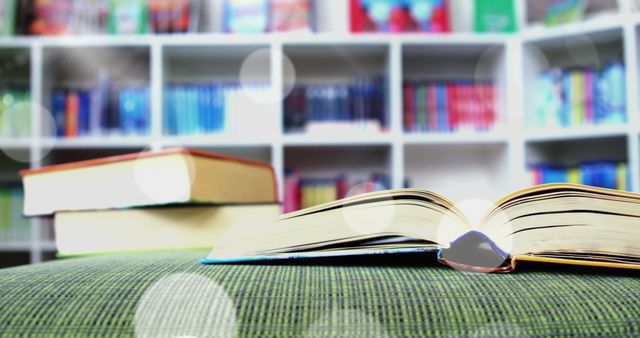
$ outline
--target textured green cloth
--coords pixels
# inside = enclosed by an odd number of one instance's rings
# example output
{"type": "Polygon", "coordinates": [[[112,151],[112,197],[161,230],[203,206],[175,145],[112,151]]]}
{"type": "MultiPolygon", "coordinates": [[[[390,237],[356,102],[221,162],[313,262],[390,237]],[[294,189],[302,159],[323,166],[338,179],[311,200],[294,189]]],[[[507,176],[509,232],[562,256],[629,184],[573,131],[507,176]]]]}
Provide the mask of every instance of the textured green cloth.
{"type": "Polygon", "coordinates": [[[207,253],[198,251],[134,254],[67,259],[43,264],[0,270],[0,335],[95,336],[176,336],[277,337],[376,336],[404,337],[441,336],[640,336],[640,273],[629,271],[559,267],[521,266],[517,273],[494,275],[464,273],[433,263],[431,257],[419,256],[375,257],[298,265],[286,264],[202,266],[197,260],[207,253]]]}

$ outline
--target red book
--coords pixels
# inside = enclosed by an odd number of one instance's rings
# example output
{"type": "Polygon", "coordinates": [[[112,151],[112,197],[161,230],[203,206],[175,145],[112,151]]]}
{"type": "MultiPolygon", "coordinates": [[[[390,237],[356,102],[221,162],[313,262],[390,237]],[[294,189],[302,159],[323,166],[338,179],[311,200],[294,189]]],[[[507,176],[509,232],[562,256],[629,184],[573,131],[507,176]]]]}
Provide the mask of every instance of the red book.
{"type": "Polygon", "coordinates": [[[415,94],[415,87],[413,83],[409,82],[405,84],[404,95],[404,125],[405,131],[414,131],[416,127],[415,114],[415,106],[414,102],[415,94]]]}
{"type": "Polygon", "coordinates": [[[453,131],[457,130],[458,126],[459,120],[458,112],[456,108],[457,93],[456,84],[450,83],[446,85],[446,88],[447,106],[446,106],[449,125],[449,131],[453,131]]]}
{"type": "Polygon", "coordinates": [[[485,105],[487,108],[487,125],[489,128],[494,127],[497,119],[496,104],[496,89],[494,83],[488,83],[484,85],[485,91],[485,105]]]}
{"type": "Polygon", "coordinates": [[[66,123],[65,130],[65,136],[72,138],[78,136],[78,129],[79,107],[79,97],[77,92],[70,92],[67,96],[65,108],[65,113],[66,117],[65,119],[66,123]]]}

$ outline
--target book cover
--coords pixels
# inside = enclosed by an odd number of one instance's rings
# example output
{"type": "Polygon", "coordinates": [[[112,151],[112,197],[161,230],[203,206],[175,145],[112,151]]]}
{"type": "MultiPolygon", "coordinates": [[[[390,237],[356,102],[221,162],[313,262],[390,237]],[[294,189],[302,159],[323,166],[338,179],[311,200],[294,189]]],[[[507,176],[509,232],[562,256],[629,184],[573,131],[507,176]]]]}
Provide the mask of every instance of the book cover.
{"type": "Polygon", "coordinates": [[[65,108],[65,137],[72,138],[78,136],[78,130],[79,108],[79,99],[77,91],[70,91],[67,95],[66,99],[65,108]]]}
{"type": "Polygon", "coordinates": [[[515,0],[475,0],[474,23],[474,30],[477,32],[507,32],[512,33],[516,31],[515,0]]]}
{"type": "Polygon", "coordinates": [[[117,35],[138,34],[143,34],[147,32],[148,20],[148,3],[144,0],[110,0],[109,5],[109,18],[108,23],[109,33],[117,35]]]}
{"type": "Polygon", "coordinates": [[[270,0],[270,10],[269,31],[274,32],[309,32],[313,31],[314,23],[313,24],[314,0],[270,0]]]}
{"type": "Polygon", "coordinates": [[[225,31],[229,33],[262,33],[267,31],[269,19],[269,1],[263,0],[225,0],[225,5],[224,9],[225,13],[224,17],[225,23],[225,31]]]}

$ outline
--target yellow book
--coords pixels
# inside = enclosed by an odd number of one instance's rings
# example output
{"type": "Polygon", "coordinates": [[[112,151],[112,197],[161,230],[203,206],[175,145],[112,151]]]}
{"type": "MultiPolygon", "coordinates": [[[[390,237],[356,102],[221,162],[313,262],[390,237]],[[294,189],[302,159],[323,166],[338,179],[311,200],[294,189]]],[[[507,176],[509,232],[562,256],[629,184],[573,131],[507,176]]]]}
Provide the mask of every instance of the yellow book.
{"type": "Polygon", "coordinates": [[[579,169],[574,167],[572,168],[570,168],[568,172],[568,183],[579,184],[581,183],[581,174],[579,169]]]}
{"type": "Polygon", "coordinates": [[[628,168],[626,163],[619,163],[617,166],[616,170],[617,182],[617,189],[620,190],[629,190],[628,181],[628,168]]]}

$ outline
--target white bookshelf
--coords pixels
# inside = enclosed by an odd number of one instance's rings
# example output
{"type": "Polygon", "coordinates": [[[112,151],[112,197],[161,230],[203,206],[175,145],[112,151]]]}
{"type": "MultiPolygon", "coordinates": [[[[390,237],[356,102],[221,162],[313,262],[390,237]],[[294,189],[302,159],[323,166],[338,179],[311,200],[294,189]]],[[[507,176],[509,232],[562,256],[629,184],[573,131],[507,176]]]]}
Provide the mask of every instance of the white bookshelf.
{"type": "MultiPolygon", "coordinates": [[[[285,167],[295,167],[305,176],[332,176],[342,172],[358,179],[374,172],[388,174],[393,188],[401,188],[406,178],[414,186],[434,190],[456,200],[467,198],[494,199],[529,184],[526,171],[527,165],[539,160],[585,160],[602,157],[628,161],[633,191],[640,192],[640,61],[640,14],[630,12],[631,5],[625,1],[603,0],[604,5],[589,8],[589,17],[583,22],[552,28],[538,27],[535,23],[541,17],[534,0],[519,0],[521,31],[515,34],[474,34],[459,20],[453,20],[457,33],[438,35],[414,34],[399,35],[365,34],[352,35],[347,32],[346,1],[338,8],[321,5],[319,12],[319,32],[314,34],[229,35],[220,33],[219,17],[209,20],[213,32],[185,35],[38,37],[0,38],[0,58],[7,53],[27,53],[27,66],[11,78],[29,85],[33,100],[50,109],[50,90],[58,85],[81,85],[95,80],[99,67],[109,67],[121,81],[149,83],[151,90],[151,132],[149,136],[57,139],[44,130],[26,139],[0,138],[0,148],[27,152],[31,161],[19,165],[1,156],[0,175],[17,176],[16,169],[143,150],[182,145],[270,162],[274,166],[281,189],[285,167]],[[243,61],[255,51],[266,51],[263,75],[274,88],[282,88],[289,77],[284,76],[283,57],[289,58],[296,69],[296,83],[312,83],[323,80],[340,81],[356,75],[383,75],[388,82],[387,103],[389,130],[385,133],[352,133],[324,135],[287,134],[283,132],[282,101],[256,104],[256,110],[270,112],[257,127],[253,121],[243,121],[231,132],[210,135],[170,136],[163,132],[163,91],[166,84],[193,81],[238,81],[238,73],[243,61]],[[524,118],[531,108],[531,81],[537,72],[547,66],[560,66],[592,61],[566,52],[566,45],[581,50],[603,62],[618,56],[624,60],[627,72],[628,123],[624,125],[561,129],[528,130],[524,118]],[[402,83],[406,78],[439,79],[461,78],[493,79],[497,85],[500,99],[497,103],[500,119],[497,130],[486,133],[465,132],[424,134],[403,132],[402,83]]],[[[55,251],[49,221],[33,219],[31,239],[18,243],[0,243],[0,252],[29,252],[32,263],[42,260],[44,255],[55,251]]],[[[39,109],[33,108],[32,129],[41,131],[43,123],[39,109]]],[[[465,7],[463,2],[454,0],[452,6],[465,7]]]]}

